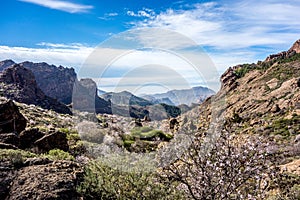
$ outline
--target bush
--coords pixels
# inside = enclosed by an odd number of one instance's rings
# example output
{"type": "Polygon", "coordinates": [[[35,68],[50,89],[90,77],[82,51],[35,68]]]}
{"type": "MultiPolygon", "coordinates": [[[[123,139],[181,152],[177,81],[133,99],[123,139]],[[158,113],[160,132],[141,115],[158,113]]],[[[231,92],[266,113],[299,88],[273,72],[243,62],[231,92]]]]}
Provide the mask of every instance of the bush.
{"type": "Polygon", "coordinates": [[[52,160],[75,160],[73,156],[69,154],[69,153],[59,149],[54,149],[50,150],[46,156],[47,157],[52,160]]]}
{"type": "Polygon", "coordinates": [[[145,200],[166,199],[170,199],[174,200],[179,199],[184,199],[179,191],[176,190],[174,186],[163,180],[156,172],[138,171],[131,170],[129,171],[123,171],[108,165],[103,162],[98,160],[90,163],[86,166],[84,180],[78,188],[78,192],[82,194],[85,199],[105,199],[128,200],[136,199],[137,200],[143,199],[145,200]]]}
{"type": "Polygon", "coordinates": [[[36,155],[36,154],[21,150],[5,149],[0,149],[0,160],[3,161],[10,161],[13,166],[17,168],[21,167],[23,164],[24,160],[26,160],[28,158],[35,157],[36,155]]]}
{"type": "Polygon", "coordinates": [[[131,130],[131,136],[134,138],[142,139],[147,140],[152,140],[156,138],[161,139],[159,140],[164,140],[168,141],[173,138],[173,136],[169,134],[162,132],[164,131],[154,129],[150,127],[137,127],[131,130]]]}

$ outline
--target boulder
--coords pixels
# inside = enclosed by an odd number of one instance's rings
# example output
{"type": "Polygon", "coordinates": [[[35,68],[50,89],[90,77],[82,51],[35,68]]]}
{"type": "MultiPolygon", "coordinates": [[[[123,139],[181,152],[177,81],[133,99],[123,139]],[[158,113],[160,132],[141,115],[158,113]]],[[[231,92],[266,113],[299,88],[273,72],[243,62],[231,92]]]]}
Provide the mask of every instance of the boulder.
{"type": "Polygon", "coordinates": [[[40,132],[38,128],[30,128],[32,129],[28,129],[21,132],[19,136],[20,142],[20,148],[23,149],[32,148],[34,146],[34,142],[39,139],[43,137],[44,135],[44,133],[40,132]]]}
{"type": "Polygon", "coordinates": [[[18,107],[14,104],[12,100],[2,99],[0,101],[0,133],[9,133],[14,132],[19,133],[25,129],[26,127],[26,123],[27,123],[25,118],[19,111],[18,107]]]}
{"type": "Polygon", "coordinates": [[[44,136],[36,141],[35,140],[34,144],[37,148],[37,152],[39,153],[43,153],[47,152],[52,149],[60,149],[66,151],[68,151],[69,147],[68,148],[68,143],[66,135],[67,134],[62,132],[56,131],[58,132],[53,132],[44,136]]]}
{"type": "Polygon", "coordinates": [[[270,111],[273,113],[276,113],[280,111],[281,110],[278,104],[275,104],[271,109],[270,111]]]}

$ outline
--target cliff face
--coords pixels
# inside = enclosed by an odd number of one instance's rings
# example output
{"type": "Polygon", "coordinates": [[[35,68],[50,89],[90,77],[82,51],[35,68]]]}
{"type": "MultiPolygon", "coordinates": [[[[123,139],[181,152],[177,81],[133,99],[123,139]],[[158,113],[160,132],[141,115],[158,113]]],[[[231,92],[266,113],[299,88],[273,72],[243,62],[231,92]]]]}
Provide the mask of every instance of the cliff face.
{"type": "Polygon", "coordinates": [[[53,65],[50,65],[46,63],[40,63],[24,62],[20,64],[20,65],[32,71],[36,79],[37,84],[46,95],[66,104],[70,104],[72,101],[72,93],[74,84],[77,79],[77,76],[73,68],[65,68],[61,66],[57,67],[53,65]]]}
{"type": "Polygon", "coordinates": [[[11,66],[4,70],[0,76],[0,95],[13,100],[24,103],[28,104],[32,104],[40,106],[46,109],[51,109],[57,112],[61,113],[72,114],[68,107],[54,99],[45,95],[43,91],[39,88],[36,82],[34,74],[29,70],[20,65],[16,64],[11,66]]]}

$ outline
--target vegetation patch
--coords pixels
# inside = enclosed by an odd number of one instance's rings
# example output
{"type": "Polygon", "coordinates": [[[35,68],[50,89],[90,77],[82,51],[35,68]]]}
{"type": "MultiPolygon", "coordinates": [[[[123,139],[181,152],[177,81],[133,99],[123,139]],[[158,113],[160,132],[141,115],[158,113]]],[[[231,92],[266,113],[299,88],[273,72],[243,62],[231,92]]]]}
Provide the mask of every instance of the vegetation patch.
{"type": "Polygon", "coordinates": [[[69,154],[69,153],[59,149],[53,149],[49,151],[48,154],[47,154],[44,156],[52,160],[70,160],[74,161],[75,160],[73,156],[69,154]]]}
{"type": "Polygon", "coordinates": [[[256,68],[254,64],[244,64],[242,65],[240,66],[242,67],[237,68],[234,72],[237,77],[240,78],[244,77],[245,75],[246,74],[252,70],[256,68]]]}
{"type": "Polygon", "coordinates": [[[160,199],[170,199],[174,200],[179,199],[184,199],[180,191],[177,190],[174,184],[169,182],[165,180],[156,172],[149,172],[141,170],[143,169],[126,171],[115,168],[113,164],[109,165],[99,160],[90,163],[85,167],[85,171],[84,180],[78,188],[78,192],[82,194],[85,199],[113,199],[120,200],[143,199],[147,200],[160,199]]]}
{"type": "Polygon", "coordinates": [[[160,130],[155,129],[151,127],[146,126],[144,127],[136,127],[132,129],[130,134],[125,134],[121,135],[123,141],[123,145],[127,150],[132,151],[143,151],[141,152],[148,151],[152,151],[156,150],[158,144],[162,141],[170,141],[173,137],[173,135],[166,133],[160,130]]]}

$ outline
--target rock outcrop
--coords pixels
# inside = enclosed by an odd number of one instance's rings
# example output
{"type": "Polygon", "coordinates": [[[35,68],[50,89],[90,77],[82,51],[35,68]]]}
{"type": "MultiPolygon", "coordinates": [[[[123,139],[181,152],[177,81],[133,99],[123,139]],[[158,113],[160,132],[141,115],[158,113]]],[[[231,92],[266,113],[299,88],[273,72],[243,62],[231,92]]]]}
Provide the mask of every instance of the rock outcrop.
{"type": "Polygon", "coordinates": [[[42,90],[38,87],[33,73],[29,70],[20,65],[16,64],[11,66],[3,71],[0,75],[0,95],[13,100],[23,103],[36,105],[46,109],[53,110],[60,113],[68,114],[72,114],[69,108],[56,100],[45,95],[42,90]]]}
{"type": "Polygon", "coordinates": [[[54,131],[54,132],[44,135],[43,137],[35,141],[34,144],[37,148],[36,151],[39,153],[43,153],[47,152],[52,149],[60,149],[66,151],[70,150],[69,149],[67,138],[65,133],[57,131],[54,131]]]}
{"type": "Polygon", "coordinates": [[[0,134],[3,133],[9,133],[14,132],[19,133],[25,129],[26,127],[27,121],[24,116],[20,113],[18,107],[14,104],[12,100],[8,100],[3,98],[0,98],[0,134]]]}
{"type": "Polygon", "coordinates": [[[276,60],[281,59],[289,58],[293,56],[297,53],[300,53],[300,39],[296,41],[288,51],[284,51],[276,54],[273,54],[267,57],[265,61],[266,62],[272,61],[276,60]]]}
{"type": "Polygon", "coordinates": [[[15,65],[13,64],[17,64],[13,61],[11,60],[2,60],[4,61],[0,61],[0,72],[4,71],[4,70],[10,66],[15,65]]]}
{"type": "Polygon", "coordinates": [[[97,87],[95,82],[91,79],[81,79],[81,80],[75,83],[73,93],[73,109],[77,110],[90,112],[95,113],[103,113],[110,114],[112,113],[111,108],[111,103],[101,98],[97,95],[97,87]]]}

